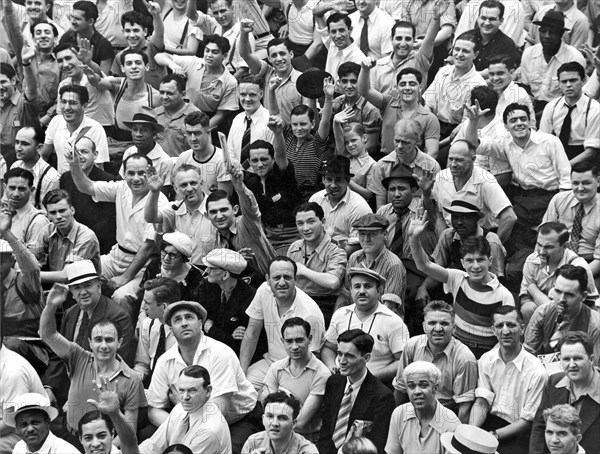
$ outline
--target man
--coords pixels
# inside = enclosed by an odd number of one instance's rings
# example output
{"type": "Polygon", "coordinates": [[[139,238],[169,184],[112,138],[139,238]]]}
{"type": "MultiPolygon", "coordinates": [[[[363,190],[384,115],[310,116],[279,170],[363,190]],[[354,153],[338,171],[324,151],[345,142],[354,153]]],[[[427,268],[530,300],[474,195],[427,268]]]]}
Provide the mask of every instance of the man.
{"type": "Polygon", "coordinates": [[[90,228],[76,221],[74,217],[74,210],[69,193],[65,190],[55,189],[47,194],[43,201],[49,219],[52,223],[44,233],[43,238],[43,246],[48,258],[48,266],[46,271],[42,271],[41,277],[42,283],[66,282],[66,276],[63,270],[66,265],[81,260],[91,260],[97,272],[101,274],[99,242],[96,236],[90,228]]]}
{"type": "Polygon", "coordinates": [[[376,205],[378,209],[387,203],[387,193],[381,182],[384,178],[388,177],[395,168],[399,166],[404,166],[408,167],[420,178],[428,172],[434,175],[440,171],[440,166],[435,159],[419,150],[417,144],[421,137],[422,133],[422,128],[416,119],[403,119],[396,122],[394,128],[394,145],[395,151],[385,156],[374,165],[373,177],[366,187],[376,195],[376,205]]]}
{"type": "MultiPolygon", "coordinates": [[[[571,191],[563,191],[553,197],[542,220],[543,223],[550,222],[559,222],[565,225],[569,230],[571,238],[567,246],[588,262],[595,278],[600,277],[600,256],[597,252],[600,248],[598,241],[600,234],[600,214],[597,214],[600,202],[600,197],[597,193],[599,184],[600,183],[598,169],[595,165],[588,162],[574,164],[571,170],[571,191]]],[[[595,285],[598,289],[599,281],[595,285]]]]}
{"type": "Polygon", "coordinates": [[[250,145],[259,139],[273,144],[273,132],[268,128],[269,116],[269,110],[263,106],[261,102],[263,98],[264,90],[264,83],[263,79],[257,76],[247,75],[240,79],[238,87],[238,93],[239,103],[243,111],[234,117],[232,122],[227,141],[229,152],[233,157],[244,165],[244,169],[248,167],[250,145]]]}
{"type": "Polygon", "coordinates": [[[87,39],[92,44],[93,60],[101,69],[104,74],[108,74],[114,59],[115,55],[113,47],[108,40],[97,31],[94,25],[97,20],[99,15],[97,6],[90,1],[82,0],[74,3],[72,12],[70,16],[71,22],[71,29],[66,32],[60,39],[59,43],[69,43],[73,45],[78,45],[78,40],[87,39]]]}
{"type": "MultiPolygon", "coordinates": [[[[475,86],[485,85],[485,81],[475,68],[474,61],[478,55],[481,45],[480,40],[472,33],[466,32],[457,37],[452,50],[453,64],[441,68],[423,95],[426,105],[438,118],[440,122],[440,138],[443,139],[449,136],[453,129],[462,121],[463,113],[463,106],[466,102],[471,91],[475,86]]],[[[444,162],[446,157],[439,155],[438,161],[444,162]]]]}
{"type": "Polygon", "coordinates": [[[588,275],[583,267],[574,265],[563,265],[555,272],[556,278],[551,291],[552,299],[538,307],[534,312],[526,331],[524,344],[532,353],[540,355],[557,351],[558,342],[565,333],[573,331],[581,331],[587,333],[594,342],[594,361],[597,366],[600,352],[600,316],[596,310],[592,309],[585,303],[589,287],[588,275]]]}
{"type": "Polygon", "coordinates": [[[221,189],[231,193],[232,189],[225,162],[222,150],[214,144],[211,137],[210,126],[211,120],[207,114],[201,111],[196,111],[186,115],[184,121],[185,133],[191,148],[185,151],[179,156],[173,170],[178,169],[181,165],[188,164],[198,167],[202,178],[200,183],[202,191],[206,194],[209,194],[217,189],[221,189]]]}
{"type": "Polygon", "coordinates": [[[550,101],[561,96],[558,80],[555,76],[558,68],[564,63],[574,61],[586,67],[585,59],[577,49],[563,42],[562,37],[565,31],[565,16],[561,11],[550,10],[545,13],[542,20],[534,21],[533,24],[539,26],[540,43],[527,48],[523,53],[521,68],[521,82],[534,98],[534,108],[537,116],[541,115],[546,104],[550,101]]]}
{"type": "Polygon", "coordinates": [[[324,398],[323,422],[320,433],[318,446],[320,454],[334,454],[341,448],[349,433],[359,436],[366,436],[375,444],[379,453],[384,454],[384,444],[388,434],[390,418],[394,407],[391,391],[369,372],[367,365],[370,359],[374,344],[374,338],[360,329],[351,329],[344,332],[336,339],[338,345],[336,361],[340,373],[332,375],[327,381],[324,398]],[[358,431],[350,431],[355,424],[362,426],[358,431]]]}
{"type": "Polygon", "coordinates": [[[472,408],[469,424],[491,431],[499,441],[498,453],[502,454],[507,453],[529,453],[527,443],[529,439],[533,419],[540,404],[542,393],[548,381],[548,376],[546,370],[539,360],[524,349],[521,343],[522,322],[515,307],[501,307],[495,309],[492,317],[494,333],[499,343],[499,347],[486,353],[478,360],[479,377],[475,403],[472,408]]]}
{"type": "Polygon", "coordinates": [[[546,423],[546,428],[544,434],[546,445],[553,454],[585,454],[583,449],[578,443],[582,440],[581,429],[582,422],[577,411],[573,406],[566,404],[559,404],[543,411],[544,422],[546,423]]]}
{"type": "Polygon", "coordinates": [[[34,175],[29,171],[25,169],[17,167],[6,172],[4,176],[5,186],[5,196],[8,201],[8,209],[12,218],[10,230],[18,239],[23,241],[27,248],[32,252],[40,264],[45,261],[43,248],[41,247],[43,234],[47,227],[49,222],[42,212],[36,209],[30,201],[34,186],[34,175]]]}
{"type": "Polygon", "coordinates": [[[341,290],[347,262],[346,252],[331,240],[331,236],[326,231],[323,207],[315,202],[308,202],[297,207],[295,211],[296,225],[302,239],[293,242],[287,252],[287,256],[295,262],[297,267],[297,286],[309,295],[319,306],[322,310],[326,325],[328,325],[334,310],[335,303],[341,290]]]}
{"type": "Polygon", "coordinates": [[[420,238],[427,224],[426,214],[423,213],[412,221],[409,230],[410,245],[416,265],[421,272],[434,279],[445,284],[444,291],[453,295],[457,316],[457,328],[454,335],[472,350],[477,358],[494,347],[496,343],[495,334],[491,327],[493,310],[505,305],[514,306],[514,299],[511,293],[502,285],[498,282],[498,278],[489,271],[491,264],[491,249],[488,241],[484,238],[470,238],[465,241],[460,248],[461,262],[466,271],[445,268],[433,263],[426,254],[420,242],[420,238]]]}
{"type": "Polygon", "coordinates": [[[390,38],[389,31],[396,23],[389,14],[381,9],[375,0],[364,0],[356,3],[356,11],[349,15],[352,22],[352,32],[351,36],[354,42],[358,44],[360,49],[364,55],[378,60],[392,52],[392,41],[390,38]]]}
{"type": "Polygon", "coordinates": [[[325,337],[325,343],[321,351],[322,360],[333,373],[337,370],[336,355],[339,355],[340,348],[338,337],[346,331],[361,327],[368,328],[368,333],[378,340],[370,356],[370,360],[367,366],[370,372],[382,382],[387,384],[391,382],[397,370],[401,353],[409,337],[408,329],[400,317],[380,302],[380,297],[385,280],[380,274],[365,268],[355,267],[348,270],[352,304],[337,310],[334,314],[325,337]]]}
{"type": "Polygon", "coordinates": [[[477,56],[474,61],[475,68],[486,80],[489,78],[488,67],[490,58],[500,54],[505,54],[516,61],[520,61],[520,52],[512,39],[499,29],[504,20],[505,9],[505,5],[501,2],[497,0],[485,0],[479,6],[479,15],[477,19],[477,27],[470,31],[480,40],[481,46],[477,56]]]}
{"type": "Polygon", "coordinates": [[[597,155],[600,150],[600,104],[583,93],[582,89],[586,78],[585,67],[574,61],[562,64],[558,69],[557,74],[559,87],[563,96],[548,103],[544,109],[540,123],[540,131],[556,135],[561,141],[572,165],[586,160],[597,161],[597,155]]]}
{"type": "Polygon", "coordinates": [[[402,352],[396,376],[393,382],[396,404],[400,405],[408,402],[410,396],[404,376],[410,364],[417,361],[424,361],[433,363],[442,373],[437,385],[436,396],[438,401],[445,407],[453,411],[464,424],[468,422],[471,408],[475,398],[475,389],[477,385],[477,363],[474,355],[463,343],[453,337],[455,326],[455,311],[448,303],[433,300],[423,309],[424,317],[423,327],[425,334],[412,337],[406,344],[402,352]]]}
{"type": "Polygon", "coordinates": [[[349,228],[361,218],[373,212],[364,198],[349,188],[350,179],[354,176],[350,171],[350,159],[345,156],[335,155],[326,162],[320,172],[325,189],[318,192],[311,196],[308,202],[315,202],[323,208],[325,219],[325,228],[333,241],[345,248],[349,239],[357,236],[356,231],[349,228]]]}
{"type": "Polygon", "coordinates": [[[245,331],[240,350],[240,362],[243,370],[256,389],[260,390],[263,386],[263,380],[271,364],[286,357],[286,351],[278,329],[286,318],[300,316],[310,324],[313,337],[310,346],[310,351],[317,352],[321,349],[325,332],[325,326],[322,312],[318,305],[305,293],[296,286],[297,267],[294,261],[284,256],[277,256],[270,261],[266,277],[267,281],[260,286],[246,313],[249,317],[248,325],[245,331]],[[267,335],[268,345],[268,351],[260,361],[250,365],[251,360],[255,352],[259,337],[263,329],[267,335]]]}
{"type": "Polygon", "coordinates": [[[74,144],[84,135],[90,138],[94,143],[98,152],[95,163],[101,167],[103,163],[109,162],[108,144],[105,131],[101,124],[87,116],[84,111],[89,99],[87,88],[79,85],[65,85],[60,88],[59,92],[62,115],[55,116],[51,121],[46,132],[46,136],[44,146],[40,153],[45,160],[49,160],[54,152],[57,158],[57,171],[61,175],[68,170],[68,163],[66,155],[72,153],[74,144]]]}
{"type": "Polygon", "coordinates": [[[527,323],[536,309],[536,308],[551,301],[552,297],[550,292],[556,281],[559,269],[564,265],[571,265],[583,268],[587,276],[587,282],[584,288],[589,305],[593,306],[598,297],[598,293],[594,283],[593,275],[586,261],[568,248],[569,235],[565,224],[549,222],[539,226],[536,246],[536,250],[526,259],[523,269],[523,279],[521,283],[520,293],[521,311],[527,323]]]}
{"type": "Polygon", "coordinates": [[[402,262],[398,256],[390,251],[386,245],[388,240],[388,235],[387,230],[390,223],[385,217],[375,214],[370,214],[362,217],[351,226],[358,231],[358,238],[361,249],[353,253],[348,260],[348,268],[355,267],[364,267],[387,277],[382,283],[383,288],[380,294],[389,293],[393,293],[400,296],[404,300],[406,285],[406,270],[402,262]]]}
{"type": "Polygon", "coordinates": [[[267,372],[264,381],[263,395],[274,393],[280,390],[285,392],[292,391],[301,406],[301,411],[295,416],[296,424],[293,430],[313,442],[317,442],[321,423],[320,411],[325,391],[325,385],[332,372],[308,349],[312,339],[310,324],[305,320],[299,317],[293,317],[286,320],[281,327],[282,339],[287,353],[287,357],[272,364],[267,372]]]}
{"type": "Polygon", "coordinates": [[[240,348],[249,319],[245,311],[255,296],[256,290],[241,279],[241,273],[246,269],[247,263],[243,256],[237,252],[226,249],[214,249],[203,258],[203,263],[206,267],[205,279],[199,289],[198,299],[205,302],[204,306],[207,311],[207,317],[203,328],[205,333],[211,337],[227,345],[239,356],[240,348]]]}
{"type": "Polygon", "coordinates": [[[166,277],[160,277],[144,282],[144,288],[142,308],[146,316],[139,324],[139,339],[136,352],[134,370],[140,374],[145,388],[149,386],[153,372],[156,366],[158,358],[176,343],[174,336],[169,326],[165,323],[164,314],[167,306],[181,300],[181,295],[177,281],[166,277]]]}
{"type": "Polygon", "coordinates": [[[161,105],[155,109],[158,122],[165,129],[157,137],[157,142],[170,157],[178,157],[181,153],[190,148],[185,132],[185,128],[184,119],[188,114],[199,110],[194,104],[186,100],[186,80],[182,75],[176,74],[168,74],[161,79],[159,90],[161,105]]]}
{"type": "Polygon", "coordinates": [[[6,404],[4,420],[7,425],[15,428],[21,439],[12,450],[13,454],[21,454],[37,452],[54,452],[63,454],[78,454],[79,452],[75,447],[66,441],[59,438],[50,431],[50,424],[58,415],[58,410],[52,406],[46,396],[38,393],[27,393],[19,396],[12,402],[6,404]]]}
{"type": "Polygon", "coordinates": [[[455,414],[440,403],[437,398],[438,390],[442,377],[440,369],[430,362],[422,361],[416,361],[404,368],[403,377],[410,402],[397,407],[392,414],[389,432],[385,449],[386,454],[399,454],[413,451],[432,453],[442,451],[440,436],[444,433],[453,432],[462,423],[455,414]]]}
{"type": "MultiPolygon", "coordinates": [[[[352,19],[346,14],[335,12],[328,17],[326,21],[326,29],[323,30],[322,35],[323,43],[328,49],[325,71],[333,76],[335,81],[337,81],[338,68],[342,63],[350,61],[359,64],[363,61],[366,56],[361,50],[351,36],[353,32],[352,19]]],[[[325,21],[323,17],[317,17],[317,24],[324,29],[325,21]]],[[[307,57],[312,58],[308,54],[307,57]]]]}
{"type": "MultiPolygon", "coordinates": [[[[101,254],[108,254],[116,241],[116,217],[115,204],[106,202],[97,202],[93,200],[92,196],[79,191],[73,179],[72,171],[67,171],[60,176],[60,188],[66,190],[71,196],[72,203],[75,210],[75,220],[91,228],[98,238],[101,254]]],[[[88,136],[83,136],[74,145],[76,153],[79,157],[82,172],[92,181],[113,181],[118,178],[95,166],[94,162],[98,155],[96,144],[88,136]]]]}
{"type": "Polygon", "coordinates": [[[558,404],[568,404],[576,409],[582,422],[580,444],[587,454],[595,452],[600,441],[600,406],[598,393],[600,389],[600,371],[594,367],[594,343],[587,334],[580,332],[569,332],[561,339],[559,347],[562,372],[552,375],[543,392],[541,402],[535,415],[528,452],[532,454],[547,454],[551,451],[544,444],[544,434],[547,427],[543,417],[544,411],[558,404]]]}
{"type": "MultiPolygon", "coordinates": [[[[187,366],[198,365],[206,368],[212,379],[211,400],[229,425],[232,435],[231,439],[234,446],[241,447],[248,435],[243,418],[255,408],[257,395],[251,384],[245,377],[235,353],[226,345],[207,336],[202,333],[202,324],[206,321],[207,313],[198,302],[180,301],[167,306],[164,315],[164,320],[170,328],[177,342],[158,359],[148,392],[149,412],[149,421],[157,427],[167,421],[172,421],[160,431],[162,437],[175,437],[173,429],[166,430],[173,425],[173,417],[179,418],[185,416],[176,408],[169,414],[168,408],[190,398],[189,391],[193,386],[189,385],[178,390],[182,372],[187,366]]],[[[162,448],[143,450],[142,452],[161,452],[162,448]]]]}
{"type": "Polygon", "coordinates": [[[282,452],[293,452],[299,454],[319,454],[316,446],[301,435],[297,433],[299,416],[301,404],[294,396],[284,391],[275,391],[266,397],[264,403],[263,423],[265,431],[251,435],[245,443],[242,450],[242,454],[250,454],[256,452],[270,451],[275,453],[282,452]]]}
{"type": "MultiPolygon", "coordinates": [[[[591,44],[589,34],[593,34],[593,24],[590,24],[596,17],[586,15],[583,9],[579,10],[576,2],[572,0],[556,0],[553,2],[543,4],[536,13],[533,19],[538,21],[543,18],[548,11],[561,12],[564,16],[566,29],[562,37],[563,42],[577,49],[584,44],[591,44]]],[[[527,41],[533,44],[539,43],[541,39],[541,31],[533,27],[529,31],[527,41]]]]}
{"type": "MultiPolygon", "coordinates": [[[[150,192],[148,181],[148,171],[152,167],[150,159],[146,156],[135,154],[131,155],[124,161],[125,181],[111,182],[93,181],[83,173],[77,153],[69,157],[73,180],[80,191],[92,196],[95,200],[115,203],[117,214],[117,228],[116,232],[117,242],[108,254],[101,256],[101,266],[103,275],[108,279],[108,288],[114,292],[112,298],[120,305],[135,319],[134,299],[146,265],[154,251],[155,243],[155,234],[154,227],[144,221],[143,210],[150,192]]],[[[166,204],[166,197],[161,194],[159,205],[166,204]]]]}
{"type": "MultiPolygon", "coordinates": [[[[175,389],[179,395],[180,401],[153,435],[139,446],[139,451],[143,453],[148,452],[156,453],[162,452],[171,445],[180,443],[185,445],[193,452],[210,452],[219,453],[232,452],[232,443],[229,428],[219,405],[223,401],[215,399],[222,396],[213,396],[213,389],[210,372],[203,366],[194,364],[183,368],[179,373],[175,389]]],[[[213,370],[211,377],[215,379],[217,375],[213,370]]],[[[216,388],[222,388],[219,383],[216,388]]],[[[173,318],[178,316],[174,313],[173,318]]]]}
{"type": "Polygon", "coordinates": [[[225,69],[224,62],[230,49],[229,41],[224,37],[216,35],[209,35],[204,38],[205,51],[203,59],[193,56],[186,56],[172,55],[165,53],[159,53],[154,57],[157,63],[187,77],[186,94],[189,98],[191,103],[207,114],[210,118],[209,128],[213,130],[217,128],[223,131],[227,131],[230,124],[230,117],[238,108],[238,102],[236,90],[237,80],[225,69]],[[200,88],[207,85],[211,86],[210,90],[200,88]]]}

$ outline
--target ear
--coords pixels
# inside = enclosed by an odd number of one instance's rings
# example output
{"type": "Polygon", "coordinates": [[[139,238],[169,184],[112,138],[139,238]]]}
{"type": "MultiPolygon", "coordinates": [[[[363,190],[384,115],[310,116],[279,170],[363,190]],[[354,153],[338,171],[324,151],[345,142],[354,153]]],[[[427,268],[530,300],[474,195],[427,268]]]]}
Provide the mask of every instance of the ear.
{"type": "Polygon", "coordinates": [[[118,342],[117,350],[120,349],[121,346],[123,342],[123,338],[120,338],[118,342]]]}
{"type": "Polygon", "coordinates": [[[237,204],[233,206],[233,211],[235,215],[237,215],[239,211],[239,204],[238,206],[237,204]]]}
{"type": "Polygon", "coordinates": [[[464,270],[465,268],[465,266],[464,259],[461,258],[460,261],[463,268],[464,270]]]}
{"type": "Polygon", "coordinates": [[[371,353],[368,353],[363,356],[365,363],[369,362],[371,358],[371,353]]]}

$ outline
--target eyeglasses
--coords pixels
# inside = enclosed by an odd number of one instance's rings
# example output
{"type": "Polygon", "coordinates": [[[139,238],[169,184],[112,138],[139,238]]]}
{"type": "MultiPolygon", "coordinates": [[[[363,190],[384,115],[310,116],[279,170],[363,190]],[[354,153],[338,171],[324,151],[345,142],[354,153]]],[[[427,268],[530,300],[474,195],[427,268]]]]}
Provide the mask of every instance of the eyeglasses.
{"type": "Polygon", "coordinates": [[[182,257],[182,254],[179,254],[171,252],[166,252],[165,250],[161,250],[160,254],[163,259],[167,258],[170,260],[174,260],[178,258],[182,257]]]}

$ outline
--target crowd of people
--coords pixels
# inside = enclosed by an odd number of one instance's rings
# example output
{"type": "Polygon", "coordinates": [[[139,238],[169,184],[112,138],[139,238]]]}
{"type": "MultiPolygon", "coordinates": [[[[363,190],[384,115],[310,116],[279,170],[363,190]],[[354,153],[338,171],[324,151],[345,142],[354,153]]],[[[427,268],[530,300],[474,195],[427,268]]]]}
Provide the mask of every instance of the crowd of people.
{"type": "Polygon", "coordinates": [[[0,454],[200,454],[498,454],[594,454],[600,445],[600,1],[585,0],[0,0],[0,454]]]}

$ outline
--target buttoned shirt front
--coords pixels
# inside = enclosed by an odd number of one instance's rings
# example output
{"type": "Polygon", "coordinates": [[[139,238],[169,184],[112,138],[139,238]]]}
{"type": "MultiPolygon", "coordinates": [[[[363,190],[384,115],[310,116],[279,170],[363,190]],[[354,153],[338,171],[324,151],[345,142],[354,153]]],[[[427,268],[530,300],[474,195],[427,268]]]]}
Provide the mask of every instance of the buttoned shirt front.
{"type": "MultiPolygon", "coordinates": [[[[584,94],[580,98],[574,105],[575,106],[571,112],[571,125],[568,145],[582,145],[586,148],[600,148],[600,103],[590,98],[584,94]]],[[[540,131],[559,136],[566,116],[569,110],[570,106],[564,97],[561,97],[548,103],[544,109],[539,128],[540,131]]]]}
{"type": "Polygon", "coordinates": [[[517,103],[527,106],[528,108],[530,120],[529,124],[532,129],[536,128],[535,112],[533,108],[531,97],[524,88],[518,85],[512,80],[505,89],[499,94],[497,107],[496,110],[496,115],[502,123],[503,114],[508,104],[517,103]]]}
{"type": "Polygon", "coordinates": [[[586,65],[584,57],[577,49],[567,44],[561,42],[561,46],[556,54],[552,56],[549,62],[546,61],[541,44],[537,44],[526,49],[523,54],[521,62],[521,80],[523,84],[530,86],[532,95],[536,100],[545,101],[550,101],[562,95],[558,83],[557,69],[563,64],[572,61],[579,62],[585,69],[586,65]]]}
{"type": "MultiPolygon", "coordinates": [[[[584,204],[584,213],[581,226],[582,226],[581,234],[578,245],[577,254],[582,257],[587,261],[594,259],[600,259],[600,195],[596,194],[592,199],[584,204]]],[[[564,191],[555,195],[550,202],[542,220],[542,223],[553,221],[563,223],[571,232],[580,201],[579,203],[572,191],[564,191]]]]}
{"type": "Polygon", "coordinates": [[[532,421],[540,404],[543,390],[548,380],[547,372],[540,360],[521,347],[521,351],[513,360],[506,363],[500,356],[500,348],[495,348],[484,354],[478,361],[479,376],[476,397],[484,398],[491,407],[490,414],[497,416],[510,423],[514,423],[520,420],[532,421]]]}
{"type": "Polygon", "coordinates": [[[404,300],[406,285],[406,270],[402,262],[398,256],[385,247],[378,256],[369,264],[364,250],[355,251],[349,258],[348,263],[348,269],[356,266],[361,267],[368,268],[386,277],[386,282],[382,294],[389,293],[393,293],[399,296],[404,300]]]}
{"type": "Polygon", "coordinates": [[[365,154],[361,156],[353,157],[349,157],[350,161],[350,172],[354,175],[351,180],[360,186],[366,188],[369,180],[373,177],[372,176],[376,162],[369,154],[365,152],[365,154]]]}
{"type": "Polygon", "coordinates": [[[332,41],[329,45],[327,58],[326,62],[325,71],[332,75],[334,81],[338,81],[338,69],[341,64],[347,62],[353,62],[360,65],[364,59],[366,57],[354,41],[345,48],[340,50],[332,41]]]}
{"type": "Polygon", "coordinates": [[[17,131],[25,125],[32,124],[37,120],[39,112],[36,102],[27,100],[24,95],[15,89],[13,96],[6,102],[0,106],[0,142],[3,152],[14,148],[14,141],[17,131]]]}
{"type": "Polygon", "coordinates": [[[312,43],[314,36],[315,18],[312,12],[319,2],[318,0],[307,0],[300,8],[291,0],[281,0],[281,9],[284,13],[286,17],[288,25],[288,38],[292,43],[306,46],[312,43]]]}
{"type": "MultiPolygon", "coordinates": [[[[292,67],[291,71],[286,77],[282,77],[282,81],[275,90],[273,95],[275,99],[280,112],[280,116],[287,125],[291,120],[291,110],[296,106],[302,104],[306,104],[304,97],[300,95],[296,87],[297,80],[301,73],[292,67]]],[[[258,76],[263,78],[266,87],[268,88],[271,78],[277,76],[277,72],[267,62],[261,61],[261,69],[258,76]]],[[[270,90],[265,90],[263,97],[263,105],[268,106],[270,101],[270,90]]]]}
{"type": "MultiPolygon", "coordinates": [[[[525,19],[527,15],[520,0],[502,0],[501,2],[505,7],[502,23],[498,29],[511,38],[518,48],[524,46],[526,34],[525,25],[525,19]]],[[[465,5],[460,5],[463,7],[460,16],[454,35],[454,39],[463,33],[477,27],[477,20],[480,14],[480,7],[484,0],[471,0],[465,5]]]]}
{"type": "MultiPolygon", "coordinates": [[[[152,161],[152,165],[160,177],[164,178],[164,186],[171,186],[171,175],[173,170],[174,164],[171,158],[163,149],[160,144],[155,142],[154,148],[146,154],[146,157],[152,161]]],[[[139,153],[138,147],[134,146],[127,149],[124,153],[123,158],[123,163],[131,155],[139,153]]],[[[122,164],[119,174],[124,178],[125,176],[125,170],[122,164]]]]}
{"type": "Polygon", "coordinates": [[[32,453],[24,440],[19,441],[15,446],[11,454],[80,454],[80,451],[66,441],[56,436],[50,431],[44,442],[40,448],[32,453]]]}
{"type": "MultiPolygon", "coordinates": [[[[241,452],[243,454],[251,454],[256,452],[260,452],[266,454],[275,454],[276,452],[272,445],[269,437],[265,431],[263,431],[251,435],[246,441],[241,452]]],[[[292,437],[289,443],[286,447],[284,451],[277,452],[277,454],[318,454],[318,450],[316,446],[298,433],[292,432],[292,437]]]]}
{"type": "MultiPolygon", "coordinates": [[[[386,1],[382,2],[382,8],[387,12],[396,20],[408,21],[414,25],[416,29],[415,36],[418,37],[425,36],[429,24],[434,18],[435,6],[435,2],[431,1],[415,0],[409,0],[400,2],[390,1],[386,1]]],[[[447,9],[440,19],[440,26],[450,26],[453,31],[457,24],[455,5],[455,1],[449,1],[447,9]]]]}
{"type": "Polygon", "coordinates": [[[581,409],[581,399],[585,396],[587,396],[593,400],[598,404],[600,404],[600,373],[598,369],[594,368],[592,371],[592,376],[589,384],[584,393],[580,393],[578,399],[575,395],[573,387],[573,382],[566,376],[561,379],[555,386],[557,388],[566,388],[569,393],[569,404],[575,407],[580,413],[581,409]]]}
{"type": "Polygon", "coordinates": [[[141,323],[139,329],[139,341],[137,347],[135,359],[135,365],[134,369],[146,376],[151,372],[151,367],[158,359],[156,356],[160,335],[161,325],[165,333],[165,351],[177,343],[169,326],[165,324],[161,323],[159,319],[155,319],[145,318],[141,323]]]}
{"type": "Polygon", "coordinates": [[[244,111],[236,115],[232,122],[227,141],[228,146],[231,156],[240,161],[243,137],[246,130],[246,118],[250,118],[250,144],[258,140],[263,140],[272,144],[274,139],[274,134],[267,126],[270,114],[268,110],[261,105],[258,109],[248,117],[244,111]]]}
{"type": "Polygon", "coordinates": [[[163,106],[159,106],[155,110],[158,122],[166,129],[157,135],[157,141],[161,146],[167,155],[171,157],[178,157],[181,153],[190,148],[185,131],[185,124],[184,122],[186,115],[200,110],[190,102],[185,102],[181,109],[173,113],[168,112],[163,106]]]}
{"type": "MultiPolygon", "coordinates": [[[[95,87],[90,83],[86,75],[82,74],[81,79],[76,83],[71,77],[67,77],[62,80],[59,85],[59,92],[62,87],[66,85],[78,84],[85,87],[88,91],[89,97],[89,101],[84,107],[85,115],[98,122],[103,126],[111,127],[115,122],[114,100],[110,90],[102,90],[95,87]]],[[[62,107],[60,102],[57,102],[57,115],[62,115],[62,107]]],[[[121,33],[121,27],[119,22],[119,28],[121,33]]]]}
{"type": "Polygon", "coordinates": [[[45,208],[42,202],[43,202],[45,195],[52,190],[59,188],[60,181],[60,177],[56,169],[52,167],[44,160],[40,158],[32,167],[27,166],[22,160],[17,160],[12,164],[11,169],[16,168],[23,168],[30,171],[34,176],[34,187],[30,195],[30,201],[35,207],[36,199],[37,197],[39,205],[37,208],[45,212],[45,208]],[[39,179],[43,174],[43,179],[39,179]]]}
{"type": "Polygon", "coordinates": [[[352,22],[352,31],[351,36],[355,43],[360,43],[362,31],[365,23],[367,21],[369,51],[367,56],[377,59],[379,59],[393,51],[391,36],[391,30],[395,23],[394,19],[386,12],[376,6],[373,10],[367,17],[363,17],[358,10],[349,15],[352,22]]]}
{"type": "Polygon", "coordinates": [[[63,235],[55,225],[49,225],[47,231],[45,232],[43,241],[48,254],[48,265],[50,271],[62,271],[67,264],[86,259],[91,260],[99,275],[101,274],[99,242],[94,232],[88,227],[73,220],[73,225],[67,235],[63,235]]]}
{"type": "Polygon", "coordinates": [[[19,239],[23,241],[26,246],[34,255],[39,262],[43,264],[45,260],[45,253],[43,247],[43,238],[44,232],[47,227],[49,222],[45,215],[34,207],[29,201],[27,204],[20,208],[15,210],[16,211],[12,218],[11,232],[19,239]]]}
{"type": "Polygon", "coordinates": [[[393,52],[385,56],[378,60],[376,65],[371,71],[371,84],[374,89],[382,94],[391,94],[397,90],[397,77],[400,71],[405,68],[413,68],[419,71],[423,77],[423,81],[421,84],[421,92],[424,92],[427,86],[427,77],[429,68],[432,60],[425,57],[422,49],[410,51],[407,57],[398,63],[394,63],[393,52]]]}
{"type": "Polygon", "coordinates": [[[346,108],[352,108],[355,112],[353,116],[348,119],[348,123],[356,122],[362,124],[365,128],[365,133],[368,134],[379,133],[381,129],[381,119],[380,110],[367,101],[364,97],[360,96],[352,103],[345,95],[341,95],[333,100],[332,113],[332,117],[346,108]]]}

